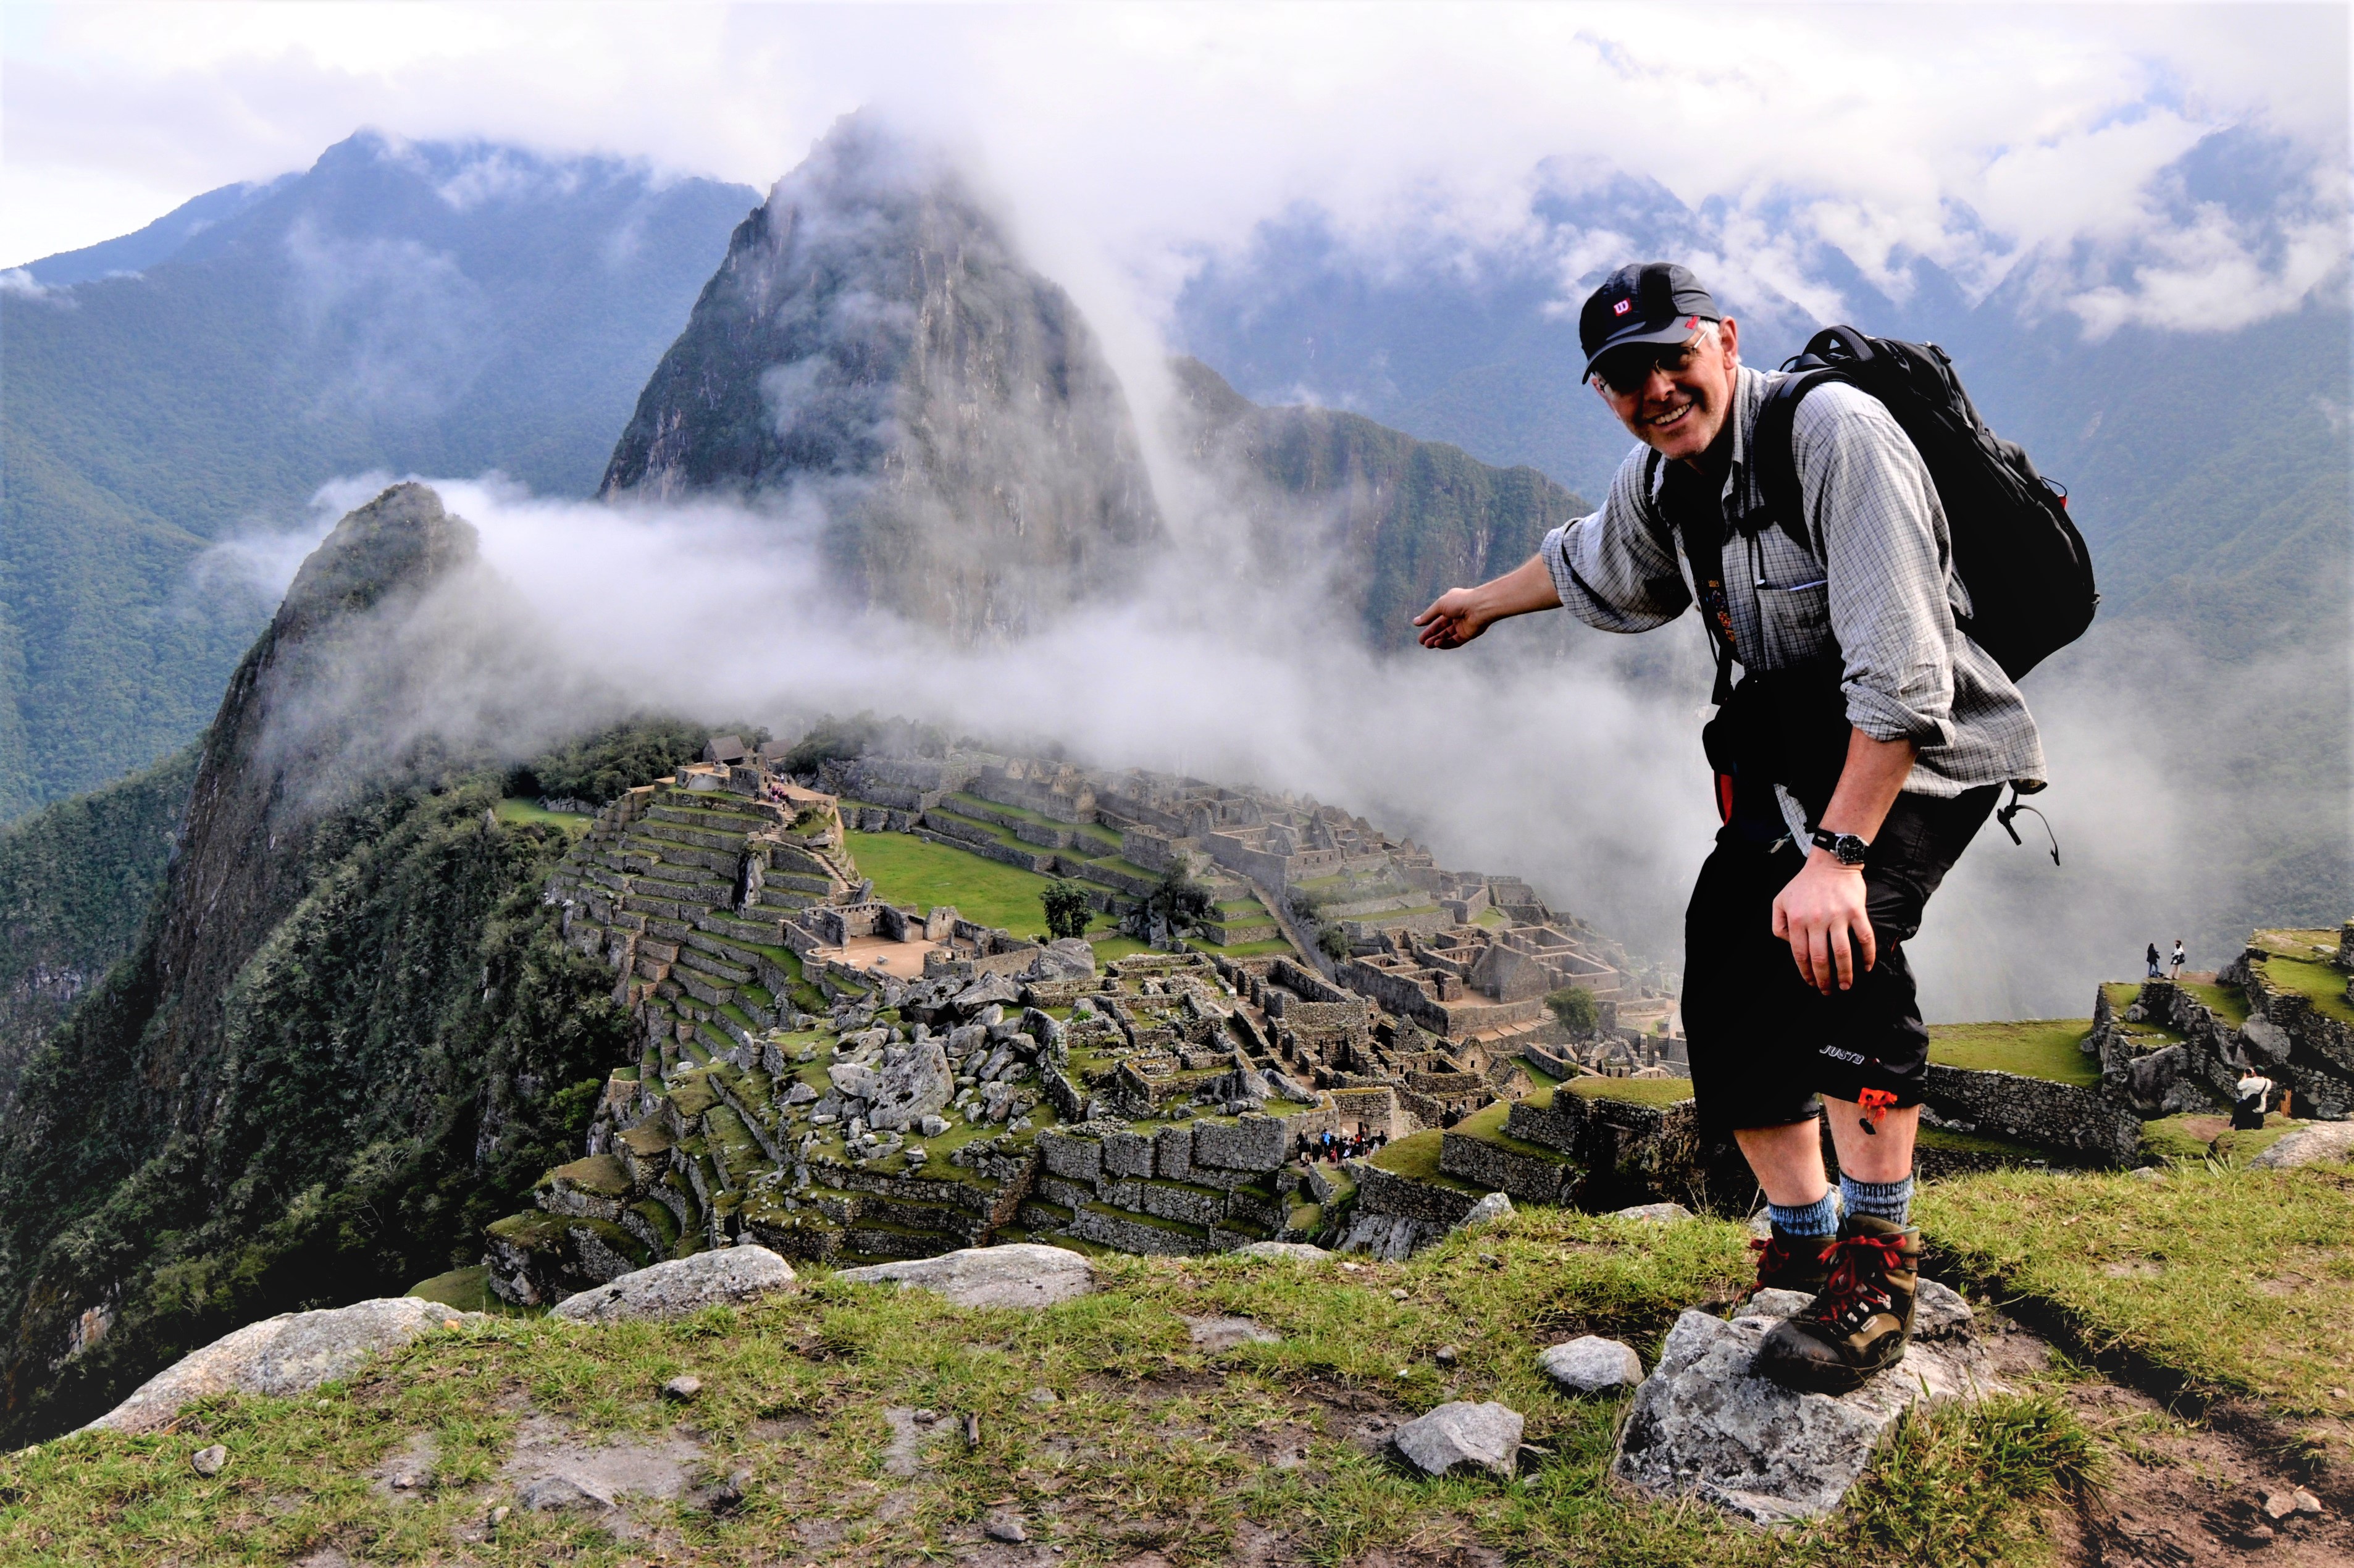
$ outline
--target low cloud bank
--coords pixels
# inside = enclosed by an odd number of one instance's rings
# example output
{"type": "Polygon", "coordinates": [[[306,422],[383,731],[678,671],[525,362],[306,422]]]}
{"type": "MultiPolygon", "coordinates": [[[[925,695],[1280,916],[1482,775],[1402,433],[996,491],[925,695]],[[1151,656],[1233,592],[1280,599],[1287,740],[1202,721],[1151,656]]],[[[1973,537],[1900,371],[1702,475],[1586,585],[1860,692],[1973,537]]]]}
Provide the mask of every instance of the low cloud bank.
{"type": "MultiPolygon", "coordinates": [[[[518,758],[567,734],[641,710],[746,718],[790,733],[824,712],[898,715],[1003,746],[1053,747],[1090,766],[1145,768],[1315,795],[1427,843],[1446,865],[1527,875],[1559,906],[1591,918],[1649,957],[1681,968],[1681,906],[1715,827],[1698,735],[1704,681],[1697,656],[1673,673],[1623,674],[1611,662],[1628,644],[1540,617],[1504,624],[1464,653],[1442,654],[1367,652],[1353,627],[1320,608],[1312,584],[1239,571],[1218,519],[1195,518],[1135,599],[1086,609],[1019,644],[959,649],[920,627],[851,606],[819,577],[814,520],[716,503],[627,507],[537,498],[498,481],[433,481],[450,509],[480,529],[484,573],[452,585],[349,663],[354,685],[323,694],[318,719],[396,670],[404,694],[353,739],[355,766],[390,757],[427,734],[518,758]]],[[[2146,641],[2087,649],[2028,686],[2045,729],[2056,788],[2041,799],[2064,851],[2055,868],[2035,820],[2022,816],[2023,849],[1990,824],[1935,902],[1915,956],[1932,1017],[2082,1015],[2096,979],[2129,974],[2144,942],[2188,936],[2200,966],[2222,962],[2243,878],[2232,817],[2185,794],[2172,763],[2185,723],[2228,695],[2184,689],[2168,707],[2116,700],[2126,676],[2170,667],[2167,652],[2146,641]]],[[[247,552],[249,566],[287,563],[296,534],[247,552]]],[[[331,509],[365,498],[371,475],[323,497],[331,509]]]]}

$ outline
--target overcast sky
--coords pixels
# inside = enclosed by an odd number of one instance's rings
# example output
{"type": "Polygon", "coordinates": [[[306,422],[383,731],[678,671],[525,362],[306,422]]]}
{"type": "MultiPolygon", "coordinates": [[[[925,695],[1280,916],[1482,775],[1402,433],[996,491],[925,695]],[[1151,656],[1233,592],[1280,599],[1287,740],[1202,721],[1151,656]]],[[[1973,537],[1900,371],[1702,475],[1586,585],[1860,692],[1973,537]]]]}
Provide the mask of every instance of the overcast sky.
{"type": "Polygon", "coordinates": [[[2178,324],[2282,308],[2344,259],[2349,58],[2346,6],[2263,6],[1124,5],[922,7],[572,4],[5,5],[0,260],[13,264],[133,229],[201,190],[296,169],[363,124],[415,139],[485,136],[555,152],[603,151],[767,187],[839,113],[869,102],[950,140],[989,171],[1034,246],[1054,255],[1083,296],[1109,284],[1163,297],[1198,256],[1297,202],[1315,202],[1372,244],[1398,234],[1496,243],[1527,223],[1532,182],[1620,170],[1657,178],[1688,203],[1719,202],[1729,237],[1749,232],[1771,281],[1805,299],[1807,247],[1834,244],[1870,273],[1896,277],[1906,256],[1929,256],[1982,288],[2027,258],[2065,260],[2071,305],[2094,325],[2138,317],[2178,324]],[[2165,171],[2203,135],[2235,125],[2262,131],[2292,176],[2256,215],[2185,198],[2165,171]]]}

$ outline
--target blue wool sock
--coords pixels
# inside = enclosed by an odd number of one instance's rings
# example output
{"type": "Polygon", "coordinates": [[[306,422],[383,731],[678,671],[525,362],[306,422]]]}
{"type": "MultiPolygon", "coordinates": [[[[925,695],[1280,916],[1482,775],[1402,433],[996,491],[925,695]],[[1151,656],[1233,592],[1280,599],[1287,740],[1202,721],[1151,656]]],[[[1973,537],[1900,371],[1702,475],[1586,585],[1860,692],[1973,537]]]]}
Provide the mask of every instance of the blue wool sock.
{"type": "Polygon", "coordinates": [[[1869,1214],[1901,1226],[1909,1224],[1909,1204],[1914,1187],[1911,1175],[1893,1182],[1859,1181],[1842,1173],[1840,1180],[1842,1205],[1849,1214],[1869,1214]]]}
{"type": "Polygon", "coordinates": [[[1833,1196],[1828,1190],[1821,1199],[1813,1204],[1791,1207],[1768,1202],[1767,1211],[1772,1224],[1785,1234],[1811,1237],[1829,1237],[1837,1233],[1838,1215],[1833,1196]]]}

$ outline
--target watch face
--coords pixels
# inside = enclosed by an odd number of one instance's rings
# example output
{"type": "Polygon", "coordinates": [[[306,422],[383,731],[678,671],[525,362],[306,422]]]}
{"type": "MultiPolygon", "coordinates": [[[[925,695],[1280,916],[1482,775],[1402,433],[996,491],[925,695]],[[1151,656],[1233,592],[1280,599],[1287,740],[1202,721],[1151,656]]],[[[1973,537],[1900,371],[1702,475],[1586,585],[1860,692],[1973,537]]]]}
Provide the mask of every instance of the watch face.
{"type": "Polygon", "coordinates": [[[1868,857],[1868,844],[1859,836],[1849,832],[1836,835],[1833,850],[1835,855],[1843,864],[1857,865],[1863,864],[1868,857]]]}

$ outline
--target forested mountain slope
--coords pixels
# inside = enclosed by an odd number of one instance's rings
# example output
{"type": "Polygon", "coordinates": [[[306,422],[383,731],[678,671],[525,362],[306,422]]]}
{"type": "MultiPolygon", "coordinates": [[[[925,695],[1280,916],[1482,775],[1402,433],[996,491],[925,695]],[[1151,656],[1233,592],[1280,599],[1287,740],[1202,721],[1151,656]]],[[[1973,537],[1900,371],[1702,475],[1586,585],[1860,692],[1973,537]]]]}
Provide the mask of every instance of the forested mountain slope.
{"type": "MultiPolygon", "coordinates": [[[[381,646],[374,633],[473,567],[473,532],[420,486],[401,486],[346,518],[305,565],[270,626],[240,665],[197,760],[178,852],[133,949],[25,1064],[0,1141],[0,1437],[31,1439],[88,1417],[172,1357],[239,1324],[294,1306],[388,1293],[479,1251],[478,1231],[576,1142],[603,1071],[625,1043],[609,972],[561,946],[539,889],[567,842],[560,828],[496,821],[504,772],[487,759],[428,742],[384,774],[354,774],[338,753],[345,736],[377,717],[350,666],[381,646]]],[[[539,763],[537,781],[566,792],[632,783],[690,755],[701,733],[658,724],[615,732],[539,763]]]]}
{"type": "Polygon", "coordinates": [[[553,161],[498,145],[408,143],[366,132],[331,148],[303,175],[209,193],[133,236],[33,264],[0,294],[0,821],[146,764],[193,739],[219,699],[223,681],[273,608],[227,570],[195,570],[207,546],[235,533],[296,523],[311,493],[329,478],[376,471],[471,474],[496,468],[544,493],[590,492],[632,401],[756,192],[707,180],[656,181],[642,167],[592,159],[553,161]]]}
{"type": "Polygon", "coordinates": [[[1398,648],[1411,644],[1411,619],[1448,586],[1484,579],[1525,560],[1549,528],[1590,509],[1581,498],[1532,467],[1494,468],[1446,443],[1420,440],[1359,415],[1312,407],[1262,407],[1247,401],[1200,360],[1176,361],[1178,435],[1186,450],[1228,487],[1252,524],[1252,544],[1264,566],[1290,577],[1313,577],[1347,609],[1371,648],[1398,648]]]}
{"type": "Polygon", "coordinates": [[[20,1064],[63,1016],[133,947],[169,860],[197,761],[198,748],[193,745],[160,763],[83,796],[61,801],[0,829],[0,1118],[5,1118],[20,1064]]]}

